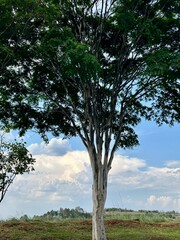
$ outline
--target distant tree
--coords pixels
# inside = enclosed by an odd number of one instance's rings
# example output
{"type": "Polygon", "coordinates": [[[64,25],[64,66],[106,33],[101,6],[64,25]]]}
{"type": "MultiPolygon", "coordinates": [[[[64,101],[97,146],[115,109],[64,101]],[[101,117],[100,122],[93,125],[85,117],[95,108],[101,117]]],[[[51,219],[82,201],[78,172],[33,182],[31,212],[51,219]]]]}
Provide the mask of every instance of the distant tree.
{"type": "Polygon", "coordinates": [[[33,219],[40,219],[53,220],[68,219],[84,219],[92,217],[90,213],[86,213],[82,208],[78,207],[74,209],[64,208],[65,209],[61,208],[60,209],[59,211],[53,211],[55,210],[49,211],[41,216],[34,216],[33,219]]]}
{"type": "Polygon", "coordinates": [[[4,141],[3,136],[1,136],[0,141],[0,203],[3,200],[8,189],[13,182],[16,176],[23,173],[32,171],[34,170],[33,165],[35,161],[32,157],[28,152],[28,151],[25,147],[24,143],[15,142],[13,143],[9,143],[4,141]]]}
{"type": "Polygon", "coordinates": [[[93,181],[93,240],[106,240],[103,214],[107,191],[108,174],[111,168],[115,152],[119,148],[130,148],[138,144],[138,137],[134,129],[140,122],[142,118],[155,121],[160,125],[164,123],[172,125],[175,121],[180,122],[179,39],[179,30],[178,7],[179,1],[175,0],[72,0],[0,0],[1,23],[0,28],[0,47],[2,53],[0,57],[1,68],[0,77],[0,119],[6,125],[20,130],[20,134],[24,134],[29,129],[36,129],[46,141],[46,132],[50,132],[56,136],[63,134],[68,137],[79,136],[88,151],[92,169],[93,181]]]}
{"type": "Polygon", "coordinates": [[[84,212],[83,208],[82,208],[78,206],[78,207],[75,208],[75,211],[79,213],[84,213],[84,212]]]}
{"type": "Polygon", "coordinates": [[[31,219],[27,216],[29,215],[26,215],[26,214],[22,216],[18,219],[21,221],[29,221],[31,219]]]}

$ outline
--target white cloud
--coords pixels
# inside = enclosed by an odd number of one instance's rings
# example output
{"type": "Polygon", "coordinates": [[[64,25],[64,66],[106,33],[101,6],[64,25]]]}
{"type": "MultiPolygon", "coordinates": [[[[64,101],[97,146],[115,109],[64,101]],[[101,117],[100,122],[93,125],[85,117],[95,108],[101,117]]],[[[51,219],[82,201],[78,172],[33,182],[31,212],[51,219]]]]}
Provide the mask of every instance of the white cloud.
{"type": "Polygon", "coordinates": [[[87,190],[87,184],[91,184],[91,173],[87,170],[89,167],[88,156],[85,151],[72,151],[74,152],[69,152],[62,156],[56,156],[38,155],[34,156],[36,160],[35,166],[35,172],[28,174],[17,176],[13,184],[12,188],[11,193],[22,199],[27,199],[30,201],[34,201],[35,198],[37,201],[46,198],[52,201],[55,201],[67,199],[72,201],[73,197],[77,197],[80,195],[76,193],[85,194],[91,192],[87,190]],[[82,177],[85,176],[86,178],[82,177]]]}
{"type": "Polygon", "coordinates": [[[157,204],[163,207],[166,207],[171,201],[172,203],[172,198],[169,196],[163,196],[157,197],[153,195],[152,195],[148,197],[147,202],[150,206],[157,205],[157,204]]]}
{"type": "MultiPolygon", "coordinates": [[[[57,193],[62,192],[61,197],[65,195],[68,197],[72,196],[73,191],[80,190],[82,194],[91,194],[92,176],[90,164],[88,155],[86,151],[72,151],[60,156],[35,155],[36,162],[35,165],[35,171],[29,175],[24,175],[18,176],[13,186],[16,192],[23,192],[23,188],[26,192],[28,185],[28,189],[32,189],[37,198],[46,192],[57,193]],[[73,186],[72,191],[68,191],[71,189],[70,185],[73,186]]],[[[117,189],[129,191],[133,190],[158,191],[169,194],[180,194],[179,184],[180,182],[180,169],[176,168],[165,168],[145,167],[146,165],[145,161],[137,158],[128,158],[128,156],[124,156],[116,155],[109,176],[109,188],[112,187],[117,189]]],[[[28,190],[23,196],[28,196],[28,190]]],[[[32,193],[29,192],[30,196],[32,193]]]]}
{"type": "Polygon", "coordinates": [[[149,208],[150,209],[160,209],[169,210],[173,210],[175,209],[180,210],[180,198],[174,198],[171,196],[164,195],[160,196],[150,195],[147,199],[147,205],[149,208]]]}
{"type": "MultiPolygon", "coordinates": [[[[42,144],[31,144],[29,148],[32,152],[39,154],[33,155],[36,159],[35,168],[35,172],[18,176],[10,189],[6,198],[9,204],[5,211],[8,211],[9,206],[16,202],[17,206],[16,209],[21,209],[24,205],[24,212],[30,211],[29,207],[33,206],[32,214],[39,214],[39,208],[43,211],[50,210],[56,207],[69,207],[84,206],[89,210],[91,202],[92,178],[91,168],[89,158],[86,151],[68,151],[69,146],[68,142],[61,139],[54,139],[46,146],[42,144]],[[60,147],[59,156],[57,154],[58,152],[57,147],[60,147]]],[[[147,209],[171,209],[180,210],[180,191],[179,187],[180,179],[180,168],[164,167],[148,167],[143,159],[131,158],[127,156],[115,155],[109,177],[109,185],[108,187],[110,194],[107,198],[112,199],[111,203],[118,200],[118,196],[115,201],[115,192],[125,193],[128,196],[123,196],[124,207],[128,208],[147,209]],[[160,196],[155,195],[158,192],[160,196]]],[[[1,208],[1,214],[3,213],[1,208]]]]}
{"type": "Polygon", "coordinates": [[[158,190],[170,193],[180,194],[180,188],[178,187],[180,183],[180,168],[157,167],[150,167],[146,166],[144,161],[139,159],[134,159],[125,157],[125,160],[123,160],[123,155],[120,162],[115,161],[118,159],[114,160],[115,164],[113,165],[112,172],[110,172],[109,181],[110,184],[114,185],[118,185],[119,188],[124,189],[140,189],[152,191],[153,190],[157,191],[158,190]]]}
{"type": "Polygon", "coordinates": [[[69,143],[66,139],[58,138],[52,138],[49,142],[48,144],[44,143],[45,142],[31,144],[28,148],[29,151],[34,155],[40,155],[42,154],[50,156],[61,156],[65,154],[69,151],[71,150],[69,143]]]}
{"type": "Polygon", "coordinates": [[[119,155],[115,155],[115,158],[113,162],[111,172],[110,170],[110,175],[117,175],[126,172],[135,172],[139,171],[139,169],[146,166],[146,165],[145,161],[137,158],[131,158],[127,156],[119,155]]]}
{"type": "Polygon", "coordinates": [[[180,168],[167,168],[149,167],[146,171],[141,173],[142,181],[141,180],[142,184],[141,187],[147,188],[147,184],[151,189],[160,189],[168,192],[169,193],[180,193],[180,190],[178,186],[180,182],[180,168]]]}
{"type": "Polygon", "coordinates": [[[169,167],[170,168],[180,168],[180,159],[179,161],[175,160],[173,161],[172,159],[171,161],[167,161],[165,162],[165,166],[169,167]]]}

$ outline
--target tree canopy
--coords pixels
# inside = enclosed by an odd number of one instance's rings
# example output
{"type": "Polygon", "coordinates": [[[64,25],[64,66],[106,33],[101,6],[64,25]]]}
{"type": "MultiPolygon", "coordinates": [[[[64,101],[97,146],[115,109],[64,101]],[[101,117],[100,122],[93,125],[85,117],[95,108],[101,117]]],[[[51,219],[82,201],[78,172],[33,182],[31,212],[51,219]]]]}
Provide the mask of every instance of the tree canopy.
{"type": "Polygon", "coordinates": [[[101,6],[102,1],[37,1],[29,0],[23,1],[1,0],[0,10],[2,15],[0,32],[1,62],[1,120],[12,125],[23,133],[30,128],[36,128],[42,134],[49,130],[56,135],[62,133],[66,135],[80,135],[86,146],[88,141],[92,136],[92,130],[96,130],[96,138],[105,133],[109,128],[117,143],[117,146],[124,147],[132,146],[138,143],[137,136],[132,128],[139,123],[142,116],[149,120],[153,119],[160,124],[164,122],[172,124],[175,120],[179,121],[179,63],[179,56],[178,52],[179,44],[177,9],[178,1],[107,1],[106,5],[101,6]]]}
{"type": "Polygon", "coordinates": [[[17,175],[25,173],[29,173],[29,172],[34,170],[33,165],[35,161],[25,147],[25,144],[21,142],[9,142],[5,141],[2,134],[0,141],[0,202],[3,200],[7,191],[17,175]]]}

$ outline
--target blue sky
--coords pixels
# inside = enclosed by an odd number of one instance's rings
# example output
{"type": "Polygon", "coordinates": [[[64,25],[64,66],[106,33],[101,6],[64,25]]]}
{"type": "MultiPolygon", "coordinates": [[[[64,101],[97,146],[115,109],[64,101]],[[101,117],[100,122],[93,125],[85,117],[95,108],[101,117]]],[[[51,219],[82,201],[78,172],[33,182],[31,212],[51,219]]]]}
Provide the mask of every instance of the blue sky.
{"type": "MultiPolygon", "coordinates": [[[[136,129],[139,136],[140,145],[132,150],[119,150],[116,155],[109,176],[108,194],[106,207],[126,208],[136,210],[141,209],[165,211],[174,210],[180,212],[180,124],[170,128],[171,127],[165,125],[160,127],[151,122],[142,122],[136,129]]],[[[0,219],[15,217],[19,217],[25,214],[30,216],[42,214],[50,210],[57,210],[61,207],[73,208],[80,206],[87,211],[91,211],[92,207],[91,194],[91,187],[92,183],[91,174],[91,170],[87,153],[79,138],[66,139],[50,137],[50,141],[48,145],[44,144],[39,136],[33,132],[29,131],[25,138],[29,150],[36,159],[35,167],[36,171],[29,174],[17,176],[14,182],[10,187],[8,192],[0,206],[0,219]]],[[[15,137],[17,133],[12,132],[5,137],[10,140],[15,137]]]]}

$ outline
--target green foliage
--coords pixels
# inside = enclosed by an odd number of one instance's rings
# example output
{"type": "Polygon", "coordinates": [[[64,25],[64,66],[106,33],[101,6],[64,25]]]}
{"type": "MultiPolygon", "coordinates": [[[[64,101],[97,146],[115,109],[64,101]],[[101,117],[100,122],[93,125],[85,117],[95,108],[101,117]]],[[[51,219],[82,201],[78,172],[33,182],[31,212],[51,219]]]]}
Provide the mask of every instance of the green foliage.
{"type": "Polygon", "coordinates": [[[66,78],[71,78],[72,76],[76,77],[78,75],[81,81],[85,82],[91,80],[89,79],[94,79],[98,78],[98,74],[100,71],[100,65],[97,60],[95,56],[90,53],[87,46],[85,44],[74,42],[73,39],[71,40],[66,42],[66,45],[64,46],[65,50],[65,54],[61,56],[61,60],[60,62],[62,65],[64,71],[64,75],[62,75],[66,78]]]}
{"type": "Polygon", "coordinates": [[[57,221],[64,219],[87,219],[91,218],[91,214],[86,212],[81,208],[80,207],[76,207],[75,209],[64,208],[64,209],[62,208],[61,207],[59,211],[53,211],[55,210],[49,211],[41,216],[34,216],[32,219],[34,220],[57,221]]]}
{"type": "Polygon", "coordinates": [[[24,222],[31,220],[30,219],[26,214],[22,216],[18,219],[21,221],[25,221],[24,222]]]}
{"type": "Polygon", "coordinates": [[[35,161],[29,153],[25,146],[25,143],[15,141],[14,143],[6,142],[3,139],[3,137],[1,137],[0,148],[0,202],[2,201],[10,185],[12,184],[15,177],[20,174],[27,173],[34,170],[33,165],[35,161]]]}
{"type": "Polygon", "coordinates": [[[20,129],[22,135],[29,129],[36,128],[45,139],[46,131],[50,131],[55,135],[63,134],[67,136],[79,135],[86,146],[90,137],[89,127],[103,138],[108,128],[115,139],[115,147],[132,147],[138,143],[138,138],[133,129],[143,117],[149,120],[153,119],[160,124],[164,122],[171,124],[179,120],[179,96],[179,70],[177,1],[170,0],[166,1],[141,1],[117,0],[108,8],[104,6],[106,14],[98,7],[95,12],[98,1],[50,1],[46,0],[40,1],[31,0],[19,1],[0,1],[0,10],[3,21],[0,30],[1,37],[0,46],[2,54],[0,58],[1,77],[0,82],[1,92],[0,90],[1,108],[0,119],[6,125],[10,123],[15,128],[20,129]],[[169,91],[176,90],[176,95],[170,93],[167,105],[165,101],[169,91]],[[164,87],[164,83],[168,84],[169,88],[164,87]]]}

